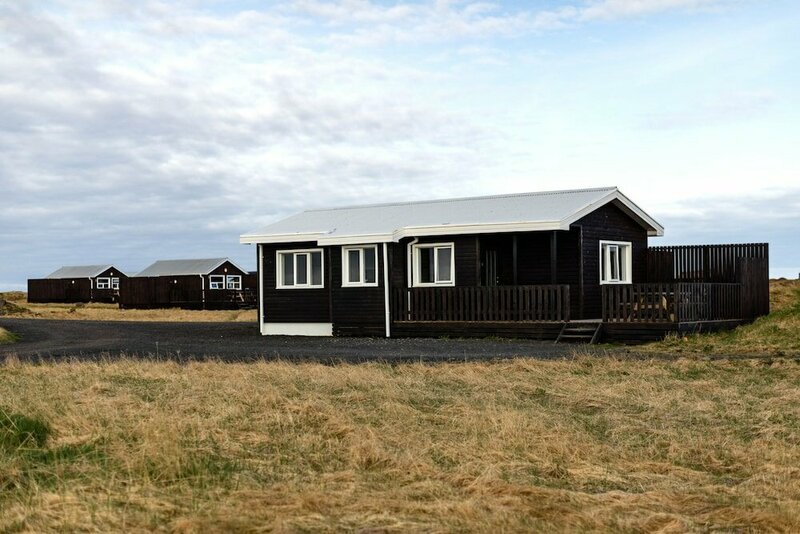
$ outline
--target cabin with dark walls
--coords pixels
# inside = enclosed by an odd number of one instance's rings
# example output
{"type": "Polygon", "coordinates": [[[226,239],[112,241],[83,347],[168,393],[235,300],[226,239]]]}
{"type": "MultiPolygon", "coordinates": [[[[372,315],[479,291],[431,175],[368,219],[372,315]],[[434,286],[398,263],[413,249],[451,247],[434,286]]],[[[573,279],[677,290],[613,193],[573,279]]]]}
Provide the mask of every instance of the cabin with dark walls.
{"type": "Polygon", "coordinates": [[[113,265],[92,265],[88,266],[64,266],[42,279],[28,279],[28,302],[35,303],[81,303],[96,302],[113,303],[118,301],[120,285],[127,279],[126,275],[113,265]]]}
{"type": "Polygon", "coordinates": [[[706,271],[706,278],[689,272],[681,253],[654,252],[647,239],[663,235],[663,227],[615,187],[604,188],[372,205],[306,211],[240,237],[242,243],[257,244],[259,323],[263,335],[462,336],[510,335],[567,341],[638,340],[660,337],[670,331],[727,327],[750,320],[765,309],[764,282],[767,278],[767,245],[723,246],[724,262],[706,271]],[[712,270],[717,283],[731,286],[710,287],[712,270]],[[748,260],[752,267],[730,269],[748,260]]]}
{"type": "Polygon", "coordinates": [[[142,271],[130,277],[122,287],[120,293],[120,308],[163,308],[176,307],[188,309],[232,309],[254,307],[256,302],[256,292],[257,282],[256,275],[243,269],[227,258],[212,258],[208,259],[166,260],[157,261],[142,271]]]}

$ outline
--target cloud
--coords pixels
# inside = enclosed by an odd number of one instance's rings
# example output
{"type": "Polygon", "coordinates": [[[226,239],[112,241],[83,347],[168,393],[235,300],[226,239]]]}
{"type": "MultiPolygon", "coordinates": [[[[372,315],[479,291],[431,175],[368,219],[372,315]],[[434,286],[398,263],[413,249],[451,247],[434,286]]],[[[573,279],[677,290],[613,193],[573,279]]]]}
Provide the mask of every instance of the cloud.
{"type": "Polygon", "coordinates": [[[289,10],[322,20],[334,29],[329,38],[333,44],[349,46],[377,46],[395,42],[414,44],[494,36],[507,37],[564,29],[595,21],[645,16],[673,10],[690,11],[719,9],[743,0],[590,0],[564,5],[555,9],[507,8],[499,4],[486,2],[464,2],[442,1],[386,5],[368,0],[343,0],[328,2],[317,0],[295,0],[289,10]]]}
{"type": "Polygon", "coordinates": [[[577,18],[585,21],[601,19],[613,19],[625,17],[642,16],[672,10],[687,10],[692,11],[719,8],[736,3],[738,0],[597,0],[590,1],[589,5],[577,11],[577,18]]]}
{"type": "Polygon", "coordinates": [[[692,105],[681,109],[667,110],[647,116],[642,123],[645,128],[657,130],[670,130],[703,127],[710,127],[730,122],[750,119],[767,113],[776,104],[776,97],[772,91],[733,91],[718,95],[713,98],[706,99],[696,102],[692,105]]]}

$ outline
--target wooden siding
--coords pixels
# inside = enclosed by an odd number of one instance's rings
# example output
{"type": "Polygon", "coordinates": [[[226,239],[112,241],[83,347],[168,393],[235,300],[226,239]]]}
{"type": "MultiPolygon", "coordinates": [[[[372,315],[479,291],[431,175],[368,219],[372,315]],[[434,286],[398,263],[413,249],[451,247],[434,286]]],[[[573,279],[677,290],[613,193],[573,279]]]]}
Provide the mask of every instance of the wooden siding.
{"type": "Polygon", "coordinates": [[[264,322],[271,323],[289,323],[306,322],[331,323],[331,260],[330,247],[318,247],[313,243],[305,242],[262,246],[263,262],[263,270],[262,277],[264,300],[264,322]],[[276,270],[276,252],[281,250],[306,249],[309,248],[323,248],[324,280],[324,288],[314,289],[277,289],[276,270]]]}
{"type": "Polygon", "coordinates": [[[582,218],[572,225],[573,228],[582,227],[582,244],[583,248],[581,256],[584,286],[583,291],[583,313],[576,316],[584,318],[601,318],[602,300],[600,280],[600,240],[624,241],[632,243],[632,283],[644,281],[646,272],[647,231],[612,202],[601,207],[582,218]]]}
{"type": "Polygon", "coordinates": [[[378,267],[377,274],[378,287],[343,287],[342,256],[342,246],[330,247],[331,264],[330,269],[332,284],[331,290],[332,316],[334,335],[349,336],[385,336],[384,280],[383,249],[382,243],[376,246],[376,255],[378,267]]]}
{"type": "Polygon", "coordinates": [[[130,277],[120,289],[120,307],[128,309],[135,308],[147,309],[152,308],[161,308],[178,307],[190,309],[202,309],[203,281],[200,276],[192,275],[193,276],[130,277]]]}
{"type": "Polygon", "coordinates": [[[78,278],[74,279],[28,279],[28,302],[35,303],[70,303],[91,302],[91,284],[89,278],[78,278]]]}

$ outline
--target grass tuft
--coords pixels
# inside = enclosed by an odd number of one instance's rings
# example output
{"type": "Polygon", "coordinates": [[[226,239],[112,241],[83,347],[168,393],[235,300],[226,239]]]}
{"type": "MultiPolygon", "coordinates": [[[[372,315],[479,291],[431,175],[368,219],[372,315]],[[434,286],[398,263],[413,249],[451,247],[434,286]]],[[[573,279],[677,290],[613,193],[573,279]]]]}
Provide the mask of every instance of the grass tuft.
{"type": "Polygon", "coordinates": [[[1,327],[0,328],[0,344],[8,344],[16,342],[19,339],[18,336],[1,327]]]}
{"type": "Polygon", "coordinates": [[[8,409],[0,407],[0,448],[7,450],[13,450],[23,448],[30,448],[43,447],[51,431],[50,427],[46,422],[15,413],[10,412],[8,409]]]}

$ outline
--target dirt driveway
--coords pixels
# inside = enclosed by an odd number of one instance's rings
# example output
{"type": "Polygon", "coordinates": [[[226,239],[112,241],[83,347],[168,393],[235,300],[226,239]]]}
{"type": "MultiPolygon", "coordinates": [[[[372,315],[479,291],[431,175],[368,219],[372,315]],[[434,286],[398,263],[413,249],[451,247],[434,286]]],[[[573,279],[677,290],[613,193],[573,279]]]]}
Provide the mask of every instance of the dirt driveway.
{"type": "MultiPolygon", "coordinates": [[[[154,357],[184,360],[219,358],[230,361],[249,361],[263,359],[311,360],[325,362],[345,361],[356,362],[380,360],[391,361],[456,361],[524,356],[544,359],[568,357],[575,353],[576,346],[556,345],[551,342],[527,340],[457,339],[316,338],[278,336],[262,337],[255,324],[230,322],[218,323],[90,321],[72,321],[0,318],[0,326],[20,336],[18,343],[0,346],[0,354],[15,354],[22,360],[55,359],[74,357],[93,359],[103,356],[115,357],[121,354],[136,357],[154,357]]],[[[588,350],[581,345],[580,351],[588,350]]]]}

